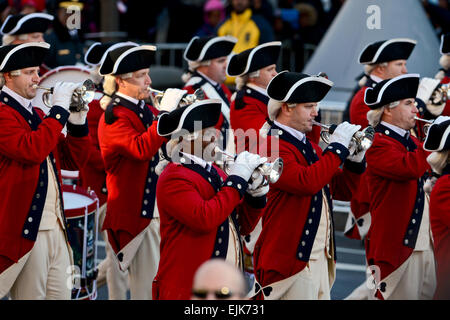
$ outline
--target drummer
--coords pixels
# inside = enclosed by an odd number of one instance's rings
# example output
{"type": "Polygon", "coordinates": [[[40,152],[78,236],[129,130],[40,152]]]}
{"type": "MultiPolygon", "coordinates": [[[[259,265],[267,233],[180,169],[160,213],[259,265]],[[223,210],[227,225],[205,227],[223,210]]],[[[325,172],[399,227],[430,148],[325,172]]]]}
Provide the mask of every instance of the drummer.
{"type": "Polygon", "coordinates": [[[85,165],[88,155],[89,140],[86,119],[87,111],[76,112],[69,109],[76,83],[57,83],[53,89],[52,100],[53,107],[45,118],[43,111],[32,107],[31,100],[37,95],[33,85],[39,83],[38,69],[50,47],[48,43],[41,42],[4,46],[0,48],[0,71],[5,81],[5,85],[0,95],[0,175],[0,262],[0,298],[10,292],[11,299],[71,299],[70,279],[70,267],[73,263],[72,252],[68,243],[67,228],[62,199],[60,169],[76,170],[85,165]],[[60,133],[67,123],[67,137],[60,133]]]}
{"type": "MultiPolygon", "coordinates": [[[[19,44],[30,42],[44,42],[44,34],[54,19],[55,18],[51,15],[39,12],[37,13],[10,15],[6,18],[0,29],[1,34],[3,35],[2,40],[2,45],[19,44]]],[[[51,69],[42,63],[39,70],[41,75],[51,69]]]]}

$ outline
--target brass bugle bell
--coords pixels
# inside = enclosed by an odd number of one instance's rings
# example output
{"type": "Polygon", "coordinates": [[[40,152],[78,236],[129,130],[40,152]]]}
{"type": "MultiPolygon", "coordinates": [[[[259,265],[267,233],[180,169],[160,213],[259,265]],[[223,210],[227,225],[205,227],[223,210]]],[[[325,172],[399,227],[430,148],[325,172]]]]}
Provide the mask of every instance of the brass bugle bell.
{"type": "MultiPolygon", "coordinates": [[[[69,108],[69,110],[79,112],[88,104],[94,99],[95,93],[95,84],[91,79],[87,79],[78,87],[74,90],[72,96],[69,108]]],[[[52,107],[51,99],[50,95],[53,94],[53,87],[51,88],[44,87],[37,85],[33,85],[33,88],[40,89],[45,91],[42,96],[42,101],[48,108],[52,107]]]]}
{"type": "MultiPolygon", "coordinates": [[[[354,143],[356,147],[354,153],[355,154],[365,150],[367,150],[371,147],[375,134],[375,129],[370,125],[361,131],[357,131],[352,137],[351,143],[354,143]]],[[[326,144],[330,144],[330,137],[332,133],[333,133],[337,126],[337,124],[327,125],[317,122],[313,120],[313,125],[321,126],[322,130],[320,134],[321,138],[326,144]]]]}
{"type": "Polygon", "coordinates": [[[440,104],[446,103],[450,96],[450,83],[445,83],[447,84],[440,84],[436,87],[431,96],[429,100],[433,105],[442,105],[440,104]]]}
{"type": "MultiPolygon", "coordinates": [[[[180,106],[192,104],[198,100],[202,100],[205,98],[205,94],[203,90],[199,88],[192,94],[186,94],[181,100],[184,104],[180,106]]],[[[150,97],[152,101],[154,107],[159,110],[159,107],[162,99],[164,95],[164,91],[160,91],[149,86],[147,88],[150,92],[150,97]]]]}
{"type": "MultiPolygon", "coordinates": [[[[264,180],[262,185],[265,186],[269,184],[269,183],[273,183],[277,182],[282,173],[283,169],[283,161],[281,158],[277,158],[272,162],[266,162],[259,165],[252,174],[252,178],[255,173],[259,173],[263,176],[264,180]]],[[[220,153],[225,158],[224,165],[224,171],[229,174],[230,165],[233,163],[237,156],[228,153],[222,150],[217,146],[216,146],[214,150],[216,153],[220,153]]]]}
{"type": "Polygon", "coordinates": [[[414,119],[418,121],[425,122],[425,124],[422,129],[424,135],[427,136],[429,128],[434,121],[433,120],[429,120],[417,117],[418,116],[414,116],[414,119]]]}

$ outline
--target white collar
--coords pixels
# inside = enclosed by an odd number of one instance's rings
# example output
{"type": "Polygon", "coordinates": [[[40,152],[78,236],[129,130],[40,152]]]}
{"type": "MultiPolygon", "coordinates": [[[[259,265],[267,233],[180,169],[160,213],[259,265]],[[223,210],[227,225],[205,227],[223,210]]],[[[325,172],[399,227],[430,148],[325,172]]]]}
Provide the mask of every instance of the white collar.
{"type": "MultiPolygon", "coordinates": [[[[184,155],[183,156],[191,160],[192,162],[201,166],[204,168],[208,168],[208,167],[212,166],[212,162],[208,162],[203,159],[200,158],[194,155],[183,152],[180,153],[184,155]]],[[[208,172],[210,170],[209,168],[208,172]]]]}
{"type": "Polygon", "coordinates": [[[5,85],[4,87],[3,85],[2,91],[6,93],[16,100],[19,104],[25,108],[26,110],[32,114],[33,114],[32,104],[32,100],[27,99],[18,94],[11,89],[9,88],[5,85]]]}
{"type": "Polygon", "coordinates": [[[252,83],[248,83],[245,85],[250,88],[266,96],[268,96],[267,91],[267,90],[252,83]]]}
{"type": "Polygon", "coordinates": [[[379,77],[371,74],[370,77],[374,82],[378,83],[384,80],[379,77]]]}
{"type": "Polygon", "coordinates": [[[406,134],[410,132],[404,129],[389,123],[385,122],[386,121],[381,121],[381,124],[387,127],[397,133],[403,137],[405,137],[406,134]]]}
{"type": "Polygon", "coordinates": [[[284,125],[280,123],[275,120],[274,123],[279,127],[283,129],[289,133],[301,142],[304,143],[306,143],[306,135],[303,133],[299,131],[288,126],[284,125]]]}
{"type": "Polygon", "coordinates": [[[199,71],[196,72],[205,78],[215,87],[219,85],[219,83],[211,79],[203,73],[199,71]]]}
{"type": "Polygon", "coordinates": [[[116,92],[115,94],[133,103],[134,104],[139,106],[142,107],[141,103],[140,105],[140,100],[133,98],[124,94],[120,92],[116,92]]]}

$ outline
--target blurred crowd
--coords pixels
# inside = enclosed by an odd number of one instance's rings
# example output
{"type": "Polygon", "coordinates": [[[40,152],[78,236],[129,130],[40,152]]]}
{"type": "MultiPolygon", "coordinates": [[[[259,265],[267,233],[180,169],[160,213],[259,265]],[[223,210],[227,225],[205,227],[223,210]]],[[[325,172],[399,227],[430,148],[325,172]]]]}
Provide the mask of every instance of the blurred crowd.
{"type": "MultiPolygon", "coordinates": [[[[238,38],[240,44],[235,48],[239,52],[266,41],[280,40],[295,51],[296,71],[301,71],[303,67],[305,45],[314,46],[318,44],[340,9],[345,0],[156,0],[148,1],[128,0],[89,0],[75,1],[45,0],[0,0],[1,23],[11,14],[38,12],[46,12],[58,16],[58,10],[61,3],[82,3],[81,26],[77,36],[85,48],[93,41],[104,40],[95,35],[102,31],[101,11],[103,6],[110,1],[110,8],[115,8],[118,15],[117,30],[122,32],[122,37],[114,40],[128,40],[143,43],[187,43],[195,35],[202,36],[231,34],[238,38]]],[[[418,0],[422,3],[436,32],[437,37],[450,31],[450,0],[418,0]]],[[[75,40],[72,34],[71,41],[75,40]]]]}

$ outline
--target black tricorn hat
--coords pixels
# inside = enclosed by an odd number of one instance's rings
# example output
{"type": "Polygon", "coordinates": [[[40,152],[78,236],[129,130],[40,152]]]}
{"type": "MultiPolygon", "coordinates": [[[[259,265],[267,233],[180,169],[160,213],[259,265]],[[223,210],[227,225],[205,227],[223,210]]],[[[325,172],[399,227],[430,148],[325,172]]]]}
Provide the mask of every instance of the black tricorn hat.
{"type": "Polygon", "coordinates": [[[31,42],[27,43],[12,45],[8,45],[0,47],[0,72],[7,72],[31,67],[40,66],[43,61],[45,56],[49,50],[50,44],[43,42],[31,42]]]}
{"type": "Polygon", "coordinates": [[[85,63],[92,66],[96,66],[102,63],[102,59],[106,53],[117,48],[127,45],[139,45],[132,42],[121,42],[117,43],[111,42],[107,43],[95,42],[88,49],[84,57],[85,63]]]}
{"type": "Polygon", "coordinates": [[[414,40],[406,38],[396,38],[393,39],[375,42],[368,45],[361,53],[359,59],[359,64],[376,64],[400,59],[407,60],[412,52],[417,42],[414,40]]]}
{"type": "Polygon", "coordinates": [[[16,35],[32,33],[37,32],[45,33],[54,18],[53,16],[45,13],[41,13],[37,13],[10,15],[8,16],[1,27],[0,32],[4,35],[16,35]]]}
{"type": "Polygon", "coordinates": [[[268,85],[267,90],[268,95],[271,99],[282,102],[297,103],[318,102],[324,98],[333,85],[333,82],[321,76],[312,76],[302,73],[283,71],[278,74],[272,79],[268,85]]]}
{"type": "Polygon", "coordinates": [[[227,74],[230,76],[239,76],[250,73],[276,63],[281,49],[281,42],[277,41],[272,42],[264,43],[255,47],[251,49],[246,50],[238,54],[232,56],[228,64],[227,69],[227,74]]]}
{"type": "Polygon", "coordinates": [[[205,61],[221,57],[228,56],[232,51],[237,41],[237,39],[231,36],[223,36],[217,37],[213,36],[205,37],[200,37],[196,36],[191,39],[184,52],[184,56],[185,60],[190,61],[197,61],[195,62],[205,61]]]}
{"type": "Polygon", "coordinates": [[[435,123],[439,118],[435,120],[435,122],[429,127],[424,144],[424,149],[431,152],[436,151],[450,150],[450,121],[448,117],[445,117],[442,122],[435,123]]]}
{"type": "Polygon", "coordinates": [[[207,99],[203,100],[200,100],[189,105],[176,109],[169,113],[163,113],[160,117],[157,126],[157,131],[160,136],[164,136],[175,135],[184,131],[187,133],[191,133],[197,130],[208,128],[216,125],[219,120],[221,112],[221,100],[217,99],[207,99]]]}
{"type": "Polygon", "coordinates": [[[140,70],[142,69],[149,68],[153,61],[154,55],[154,51],[156,51],[156,46],[144,45],[128,44],[107,52],[107,53],[102,59],[101,65],[99,70],[99,74],[104,76],[109,74],[114,75],[119,75],[140,70]]]}
{"type": "Polygon", "coordinates": [[[446,34],[441,36],[440,51],[441,54],[445,54],[450,55],[450,33],[448,33],[446,34]]]}
{"type": "Polygon", "coordinates": [[[416,97],[419,84],[420,74],[405,74],[393,78],[384,80],[378,83],[373,87],[367,88],[364,95],[364,101],[370,109],[378,109],[390,103],[401,100],[416,97]]]}

